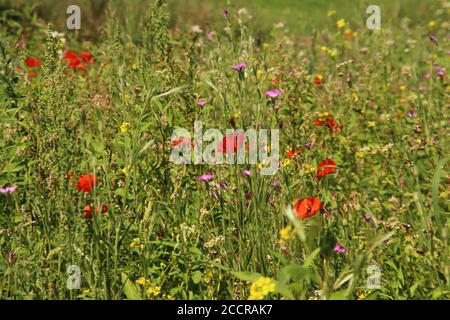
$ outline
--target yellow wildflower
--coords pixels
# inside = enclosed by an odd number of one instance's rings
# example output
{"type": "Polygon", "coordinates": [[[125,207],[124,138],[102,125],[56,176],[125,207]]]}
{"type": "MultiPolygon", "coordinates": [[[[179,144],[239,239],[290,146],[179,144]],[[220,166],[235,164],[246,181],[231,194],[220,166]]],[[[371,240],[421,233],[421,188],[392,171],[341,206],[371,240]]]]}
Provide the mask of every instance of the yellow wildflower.
{"type": "Polygon", "coordinates": [[[336,24],[338,28],[342,28],[346,26],[346,22],[345,19],[341,19],[337,21],[336,24]]]}
{"type": "Polygon", "coordinates": [[[131,128],[131,124],[127,122],[123,122],[120,127],[120,131],[123,133],[129,132],[127,131],[131,128]]]}
{"type": "Polygon", "coordinates": [[[132,241],[129,246],[130,249],[139,248],[142,250],[144,249],[145,245],[141,243],[141,242],[140,238],[133,238],[132,241]]]}
{"type": "Polygon", "coordinates": [[[271,278],[265,277],[260,277],[258,280],[253,283],[252,284],[250,288],[250,295],[248,299],[251,300],[260,300],[264,299],[264,297],[270,293],[275,292],[275,282],[271,278]]]}
{"type": "Polygon", "coordinates": [[[306,165],[303,170],[305,174],[315,171],[315,167],[311,165],[306,165]]]}
{"type": "Polygon", "coordinates": [[[135,279],[135,283],[136,285],[149,286],[151,284],[149,280],[143,277],[141,277],[136,280],[135,279]]]}
{"type": "Polygon", "coordinates": [[[284,228],[279,231],[280,237],[283,241],[288,241],[292,239],[294,234],[293,235],[293,230],[291,225],[288,225],[288,226],[284,228]]]}
{"type": "Polygon", "coordinates": [[[355,102],[359,101],[359,98],[357,94],[356,93],[352,93],[352,98],[354,102],[355,102]]]}
{"type": "Polygon", "coordinates": [[[150,286],[146,291],[146,295],[149,299],[156,298],[159,294],[160,296],[161,291],[161,287],[159,286],[150,286]]]}
{"type": "Polygon", "coordinates": [[[368,127],[375,127],[376,123],[375,121],[368,121],[367,123],[368,127]]]}
{"type": "Polygon", "coordinates": [[[124,175],[128,175],[129,171],[130,173],[130,168],[131,167],[128,166],[124,167],[121,171],[124,175]]]}
{"type": "Polygon", "coordinates": [[[263,48],[266,49],[270,48],[270,44],[266,42],[263,43],[263,48]]]}
{"type": "Polygon", "coordinates": [[[282,167],[288,167],[291,163],[291,159],[285,158],[287,159],[284,159],[282,163],[282,167]]]}
{"type": "Polygon", "coordinates": [[[429,21],[428,25],[428,29],[429,28],[431,29],[435,27],[436,23],[433,19],[432,21],[429,21]]]}
{"type": "Polygon", "coordinates": [[[328,11],[328,15],[327,13],[328,17],[330,17],[335,16],[336,12],[335,10],[332,10],[328,11]]]}
{"type": "Polygon", "coordinates": [[[138,68],[136,64],[133,64],[132,66],[132,70],[136,71],[138,68]]]}

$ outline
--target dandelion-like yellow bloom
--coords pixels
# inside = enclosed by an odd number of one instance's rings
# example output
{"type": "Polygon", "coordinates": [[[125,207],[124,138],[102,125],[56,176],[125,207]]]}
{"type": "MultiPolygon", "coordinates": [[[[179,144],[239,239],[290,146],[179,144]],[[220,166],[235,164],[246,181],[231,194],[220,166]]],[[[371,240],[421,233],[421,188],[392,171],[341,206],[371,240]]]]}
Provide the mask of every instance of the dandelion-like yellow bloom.
{"type": "Polygon", "coordinates": [[[428,26],[430,29],[434,28],[436,24],[437,23],[433,20],[431,21],[429,21],[428,26]]]}
{"type": "Polygon", "coordinates": [[[275,282],[273,279],[266,277],[261,277],[251,285],[250,292],[249,300],[260,300],[264,299],[264,297],[270,293],[275,292],[275,282]]]}
{"type": "Polygon", "coordinates": [[[132,64],[132,70],[136,71],[138,68],[136,64],[132,64]]]}
{"type": "Polygon", "coordinates": [[[335,16],[336,15],[336,11],[335,10],[332,10],[328,11],[328,15],[327,13],[328,17],[330,17],[335,16]]]}
{"type": "Polygon", "coordinates": [[[120,127],[120,130],[123,134],[124,133],[128,132],[131,127],[131,124],[127,122],[123,122],[120,127]]]}
{"type": "Polygon", "coordinates": [[[352,93],[352,98],[354,102],[355,102],[359,101],[359,98],[357,94],[356,93],[352,93]]]}
{"type": "Polygon", "coordinates": [[[263,48],[266,49],[270,48],[270,44],[265,42],[263,44],[263,48]]]}
{"type": "Polygon", "coordinates": [[[280,237],[283,241],[290,241],[293,237],[293,230],[291,225],[288,225],[288,226],[284,228],[279,231],[280,237]]]}
{"type": "Polygon", "coordinates": [[[376,126],[376,122],[374,121],[368,121],[367,123],[368,127],[375,127],[376,126]]]}
{"type": "Polygon", "coordinates": [[[337,21],[336,24],[338,28],[344,28],[346,26],[346,22],[345,19],[341,19],[337,21]]]}

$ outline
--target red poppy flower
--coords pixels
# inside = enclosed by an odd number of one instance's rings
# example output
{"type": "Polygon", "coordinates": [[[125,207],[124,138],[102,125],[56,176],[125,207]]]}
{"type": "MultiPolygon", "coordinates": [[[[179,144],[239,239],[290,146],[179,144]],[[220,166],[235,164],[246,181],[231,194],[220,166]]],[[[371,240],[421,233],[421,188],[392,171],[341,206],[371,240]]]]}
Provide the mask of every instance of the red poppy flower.
{"type": "Polygon", "coordinates": [[[314,122],[315,125],[320,126],[322,126],[326,123],[324,121],[320,119],[316,119],[314,122]]]}
{"type": "Polygon", "coordinates": [[[324,177],[334,172],[336,167],[336,163],[332,160],[330,159],[326,159],[328,160],[324,160],[318,165],[317,170],[317,177],[320,178],[324,177]]]}
{"type": "Polygon", "coordinates": [[[78,179],[77,187],[78,191],[82,191],[87,193],[92,191],[95,185],[99,181],[93,175],[89,174],[87,174],[80,176],[78,179]]]}
{"type": "Polygon", "coordinates": [[[41,63],[39,59],[37,58],[27,58],[25,61],[27,66],[31,68],[32,67],[40,67],[41,65],[41,63]]]}
{"type": "Polygon", "coordinates": [[[298,218],[302,219],[302,220],[313,216],[319,211],[322,209],[322,203],[321,205],[320,199],[313,197],[310,197],[302,199],[296,201],[293,205],[293,207],[296,213],[298,218]]]}
{"type": "Polygon", "coordinates": [[[108,204],[103,204],[102,207],[102,213],[106,213],[107,212],[109,208],[108,204]]]}
{"type": "Polygon", "coordinates": [[[69,65],[69,67],[74,68],[78,67],[81,63],[80,59],[76,56],[72,57],[74,58],[70,58],[69,65]]]}
{"type": "Polygon", "coordinates": [[[72,51],[67,51],[65,54],[65,58],[68,59],[73,59],[78,58],[76,54],[72,51]]]}
{"type": "Polygon", "coordinates": [[[85,218],[87,219],[91,219],[92,217],[92,209],[90,205],[86,205],[84,209],[85,214],[85,218]]]}
{"type": "Polygon", "coordinates": [[[301,150],[299,148],[295,148],[292,152],[292,150],[288,150],[286,153],[286,158],[291,159],[295,158],[301,154],[301,150]]]}
{"type": "Polygon", "coordinates": [[[93,56],[88,52],[86,51],[82,51],[81,56],[82,59],[84,63],[88,64],[89,65],[93,64],[94,62],[93,56]]]}
{"type": "Polygon", "coordinates": [[[229,154],[236,153],[237,151],[242,149],[244,145],[244,141],[245,137],[243,132],[239,131],[238,132],[234,132],[224,137],[222,141],[217,147],[217,152],[222,153],[229,154]]]}

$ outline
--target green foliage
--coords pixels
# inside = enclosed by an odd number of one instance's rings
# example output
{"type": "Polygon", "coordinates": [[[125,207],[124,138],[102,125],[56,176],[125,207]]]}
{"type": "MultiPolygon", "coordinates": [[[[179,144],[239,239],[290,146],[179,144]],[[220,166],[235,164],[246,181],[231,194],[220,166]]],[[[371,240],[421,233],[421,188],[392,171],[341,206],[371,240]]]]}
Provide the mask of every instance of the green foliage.
{"type": "MultiPolygon", "coordinates": [[[[270,299],[450,299],[448,168],[448,121],[445,109],[448,98],[448,11],[439,0],[419,11],[423,3],[408,7],[383,2],[382,31],[366,30],[364,1],[350,8],[347,1],[332,6],[318,1],[286,2],[293,12],[284,12],[278,1],[259,1],[247,10],[239,10],[240,1],[233,6],[191,2],[200,16],[214,17],[201,22],[182,14],[183,3],[161,1],[112,1],[98,1],[86,15],[86,24],[92,26],[90,15],[98,16],[97,27],[59,35],[61,23],[50,17],[44,23],[41,7],[29,3],[19,6],[4,1],[0,17],[0,187],[17,186],[17,191],[0,193],[0,299],[247,299],[253,290],[265,285],[270,299]],[[169,161],[172,132],[179,127],[192,131],[194,120],[201,120],[206,128],[280,128],[281,167],[275,176],[260,175],[260,165],[177,165],[169,161]],[[320,198],[323,209],[301,221],[293,203],[308,197],[320,198]],[[67,290],[67,267],[74,264],[81,268],[81,290],[67,290]],[[378,266],[382,272],[380,289],[367,288],[368,266],[378,266]],[[97,180],[92,191],[80,192],[77,181],[83,174],[93,174],[97,180]],[[319,179],[317,166],[325,159],[334,159],[337,170],[319,179]],[[64,54],[70,49],[81,58],[81,68],[72,68],[64,54]],[[266,97],[264,92],[278,87],[283,93],[274,101],[266,97]],[[42,67],[28,67],[24,59],[32,57],[41,59],[42,67]],[[207,183],[196,177],[212,171],[217,177],[207,183]],[[231,68],[237,63],[248,64],[240,73],[231,68]],[[274,18],[286,17],[286,25],[275,24],[274,18]],[[332,117],[336,125],[316,124],[332,117]],[[344,29],[336,25],[340,18],[347,20],[344,29]],[[438,44],[427,39],[430,33],[438,37],[438,44]],[[226,7],[231,12],[228,19],[222,15],[226,7]],[[294,156],[287,156],[287,151],[301,150],[294,156]],[[242,174],[243,169],[251,169],[250,177],[242,174]],[[199,100],[206,100],[204,108],[197,105],[199,100]],[[92,64],[85,53],[94,55],[92,64]],[[195,28],[187,20],[200,24],[195,28]]],[[[55,3],[55,11],[64,5],[63,1],[55,3]]]]}

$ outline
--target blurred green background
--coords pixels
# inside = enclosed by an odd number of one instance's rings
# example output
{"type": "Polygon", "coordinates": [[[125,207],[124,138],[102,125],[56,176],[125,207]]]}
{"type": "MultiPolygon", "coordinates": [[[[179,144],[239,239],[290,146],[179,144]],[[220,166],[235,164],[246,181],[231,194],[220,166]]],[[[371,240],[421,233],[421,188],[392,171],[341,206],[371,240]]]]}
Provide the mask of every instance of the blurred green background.
{"type": "MultiPolygon", "coordinates": [[[[365,26],[366,10],[369,4],[376,4],[381,7],[382,21],[382,26],[400,25],[405,23],[405,17],[410,25],[427,23],[433,6],[438,4],[439,0],[380,0],[374,1],[358,0],[354,1],[344,0],[239,0],[169,0],[172,26],[185,26],[191,24],[197,24],[204,28],[223,28],[223,10],[228,9],[233,13],[235,9],[246,8],[252,17],[251,22],[256,30],[263,31],[270,28],[274,23],[283,22],[291,31],[300,35],[306,35],[316,29],[320,29],[330,24],[330,19],[327,15],[328,10],[337,10],[336,17],[343,18],[350,22],[354,29],[365,26]]],[[[80,6],[82,13],[82,29],[80,33],[80,37],[94,38],[98,35],[102,28],[108,3],[117,9],[117,13],[127,31],[138,32],[140,18],[151,8],[152,0],[9,0],[0,0],[0,10],[14,8],[34,14],[43,21],[53,23],[58,31],[65,31],[66,9],[68,5],[75,4],[80,6]]]]}

